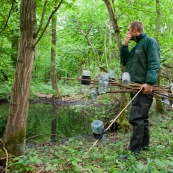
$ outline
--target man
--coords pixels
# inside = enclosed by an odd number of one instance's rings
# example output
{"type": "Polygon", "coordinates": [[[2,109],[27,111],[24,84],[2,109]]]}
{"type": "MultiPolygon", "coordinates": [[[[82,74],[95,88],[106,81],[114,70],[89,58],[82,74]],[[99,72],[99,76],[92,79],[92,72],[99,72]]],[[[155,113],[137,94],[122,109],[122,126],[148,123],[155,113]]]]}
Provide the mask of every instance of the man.
{"type": "MultiPolygon", "coordinates": [[[[139,21],[132,21],[129,26],[127,34],[124,41],[124,45],[122,46],[120,51],[121,63],[126,67],[126,71],[130,74],[131,82],[142,84],[141,89],[142,87],[142,92],[138,94],[136,98],[132,102],[129,121],[133,128],[133,132],[130,140],[130,144],[129,149],[133,154],[137,154],[142,150],[147,150],[149,145],[149,120],[148,113],[150,108],[152,104],[153,98],[152,94],[153,86],[156,83],[160,66],[160,51],[159,47],[157,43],[153,38],[149,37],[144,33],[144,29],[143,24],[139,21]],[[136,41],[136,45],[129,51],[128,46],[130,40],[136,41]]],[[[132,97],[137,93],[132,93],[131,96],[132,97]]]]}

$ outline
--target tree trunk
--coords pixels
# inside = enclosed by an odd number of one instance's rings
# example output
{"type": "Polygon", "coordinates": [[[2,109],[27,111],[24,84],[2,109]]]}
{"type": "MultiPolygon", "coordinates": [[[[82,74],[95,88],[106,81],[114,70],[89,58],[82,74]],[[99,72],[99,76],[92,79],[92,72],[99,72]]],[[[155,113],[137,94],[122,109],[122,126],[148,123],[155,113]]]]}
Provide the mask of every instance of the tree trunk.
{"type": "MultiPolygon", "coordinates": [[[[160,1],[158,0],[156,0],[156,11],[157,15],[156,20],[157,34],[157,41],[159,41],[159,37],[161,36],[161,27],[162,29],[161,22],[161,16],[160,5],[160,1]]],[[[161,97],[157,96],[156,97],[156,111],[162,113],[163,113],[164,109],[161,101],[161,97]]],[[[158,81],[157,79],[157,84],[160,85],[160,74],[159,72],[158,81]]]]}
{"type": "MultiPolygon", "coordinates": [[[[159,96],[155,96],[156,98],[156,108],[155,106],[156,112],[163,113],[164,111],[164,109],[161,101],[161,97],[159,96]]],[[[157,79],[157,84],[160,85],[160,74],[159,72],[158,81],[157,79]]]]}
{"type": "Polygon", "coordinates": [[[109,13],[110,19],[112,22],[113,27],[114,31],[118,46],[119,51],[120,50],[122,43],[120,35],[120,30],[118,26],[118,21],[114,13],[114,11],[111,4],[109,0],[104,0],[105,3],[107,7],[109,13]]]}
{"type": "Polygon", "coordinates": [[[32,75],[33,61],[34,63],[35,50],[34,46],[35,42],[34,34],[36,26],[36,7],[34,1],[35,0],[21,0],[20,9],[20,39],[18,55],[16,67],[15,77],[12,89],[11,97],[10,102],[10,106],[8,120],[4,137],[5,139],[6,146],[9,153],[16,155],[18,155],[22,154],[26,133],[26,126],[28,114],[29,97],[31,80],[32,75]]]}
{"type": "MultiPolygon", "coordinates": [[[[118,21],[115,16],[115,13],[110,1],[108,0],[104,0],[105,3],[107,7],[109,13],[110,19],[112,23],[114,31],[115,36],[117,41],[119,52],[120,50],[120,49],[122,45],[122,43],[120,35],[120,31],[118,25],[118,21]]],[[[126,116],[126,113],[128,112],[123,112],[120,119],[119,118],[119,123],[121,127],[120,128],[126,131],[129,126],[126,116]]],[[[121,101],[120,108],[119,112],[120,111],[126,106],[127,102],[128,98],[127,100],[127,95],[123,93],[121,95],[121,101]]],[[[121,68],[122,72],[123,70],[123,65],[121,68]]],[[[113,4],[113,1],[112,2],[113,4]]]]}
{"type": "Polygon", "coordinates": [[[56,64],[56,22],[57,24],[56,19],[57,21],[56,13],[52,18],[52,39],[51,54],[51,75],[52,83],[52,87],[54,90],[57,96],[58,94],[59,96],[59,92],[57,83],[57,79],[56,64]]]}

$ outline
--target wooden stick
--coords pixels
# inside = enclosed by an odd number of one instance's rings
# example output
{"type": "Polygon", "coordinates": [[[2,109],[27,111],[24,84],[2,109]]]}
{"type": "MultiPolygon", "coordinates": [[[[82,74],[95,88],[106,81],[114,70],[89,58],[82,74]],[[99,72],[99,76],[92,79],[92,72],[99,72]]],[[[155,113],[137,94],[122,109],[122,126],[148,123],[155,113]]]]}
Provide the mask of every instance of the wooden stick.
{"type": "Polygon", "coordinates": [[[127,93],[136,92],[136,90],[128,89],[130,90],[117,90],[106,92],[109,93],[127,93]]]}
{"type": "Polygon", "coordinates": [[[140,88],[140,89],[135,95],[128,103],[121,111],[111,123],[111,124],[107,127],[106,132],[112,125],[119,117],[123,112],[131,103],[137,96],[142,90],[142,88],[140,88]]]}
{"type": "MultiPolygon", "coordinates": [[[[117,118],[113,119],[109,126],[106,128],[105,133],[112,125],[120,116],[123,112],[131,103],[141,91],[143,89],[141,88],[136,94],[128,103],[121,111],[116,117],[117,118]]],[[[99,139],[97,139],[92,146],[92,147],[89,148],[89,149],[82,158],[83,158],[91,151],[94,146],[98,143],[99,139]]]]}

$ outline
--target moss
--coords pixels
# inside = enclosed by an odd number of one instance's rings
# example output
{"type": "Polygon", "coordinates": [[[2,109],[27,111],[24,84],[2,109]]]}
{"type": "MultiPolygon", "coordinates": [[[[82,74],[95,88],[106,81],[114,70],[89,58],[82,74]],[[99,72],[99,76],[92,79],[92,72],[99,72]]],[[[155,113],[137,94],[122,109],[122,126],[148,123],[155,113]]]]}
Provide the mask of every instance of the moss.
{"type": "Polygon", "coordinates": [[[130,126],[127,118],[127,115],[129,115],[129,108],[125,106],[127,106],[128,102],[128,95],[127,95],[123,93],[122,93],[121,97],[121,101],[119,113],[126,107],[126,109],[122,112],[119,118],[119,124],[121,131],[127,132],[130,126]]]}
{"type": "Polygon", "coordinates": [[[5,153],[3,149],[0,148],[0,158],[1,158],[5,157],[5,153]]]}
{"type": "Polygon", "coordinates": [[[127,132],[130,127],[130,125],[127,120],[124,120],[120,122],[120,129],[125,132],[127,132]]]}
{"type": "Polygon", "coordinates": [[[14,134],[9,136],[6,140],[5,143],[6,148],[9,153],[13,155],[18,156],[22,154],[23,152],[24,143],[25,137],[25,129],[23,129],[14,134]]]}

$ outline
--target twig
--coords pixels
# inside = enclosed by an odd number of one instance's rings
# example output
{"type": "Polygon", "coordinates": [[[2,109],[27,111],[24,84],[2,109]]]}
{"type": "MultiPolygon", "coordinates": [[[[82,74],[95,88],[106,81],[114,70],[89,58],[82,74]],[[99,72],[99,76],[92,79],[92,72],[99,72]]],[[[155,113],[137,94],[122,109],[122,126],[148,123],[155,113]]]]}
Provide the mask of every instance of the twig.
{"type": "Polygon", "coordinates": [[[14,3],[16,1],[12,0],[12,3],[11,8],[9,12],[8,17],[7,19],[4,27],[0,32],[1,33],[4,31],[7,26],[9,18],[10,18],[11,13],[13,9],[14,3]]]}
{"type": "Polygon", "coordinates": [[[5,147],[5,146],[4,142],[0,139],[0,141],[3,145],[3,150],[5,151],[6,157],[6,164],[5,173],[7,173],[8,165],[8,153],[5,147]]]}
{"type": "Polygon", "coordinates": [[[0,161],[5,159],[7,157],[2,157],[1,156],[0,161]]]}
{"type": "Polygon", "coordinates": [[[37,144],[38,144],[40,143],[34,140],[27,139],[27,141],[29,141],[33,143],[33,142],[37,144]]]}
{"type": "Polygon", "coordinates": [[[45,0],[43,9],[42,14],[42,15],[39,27],[37,31],[34,36],[36,38],[42,27],[43,22],[45,14],[47,4],[47,0],[45,0]]]}
{"type": "Polygon", "coordinates": [[[37,172],[37,173],[41,173],[44,169],[44,167],[43,167],[38,171],[37,172]]]}
{"type": "Polygon", "coordinates": [[[91,115],[85,110],[82,111],[84,112],[89,116],[91,115]]]}
{"type": "Polygon", "coordinates": [[[106,92],[109,93],[128,93],[135,92],[137,91],[132,89],[129,89],[125,90],[117,90],[106,92]]]}
{"type": "Polygon", "coordinates": [[[43,31],[38,39],[34,45],[34,47],[35,47],[42,37],[48,26],[50,22],[52,17],[55,13],[60,7],[63,1],[64,0],[61,0],[57,7],[55,9],[51,14],[49,17],[48,21],[46,25],[43,30],[43,31]]]}
{"type": "Polygon", "coordinates": [[[154,94],[160,97],[170,99],[168,100],[173,100],[173,96],[171,96],[159,93],[155,92],[154,93],[154,94]]]}
{"type": "MultiPolygon", "coordinates": [[[[37,135],[30,137],[24,140],[26,141],[27,140],[31,140],[29,139],[35,138],[41,136],[49,135],[50,136],[58,136],[62,138],[63,138],[63,137],[56,134],[41,134],[37,135]]],[[[64,139],[65,139],[65,138],[64,137],[64,139]]]]}

